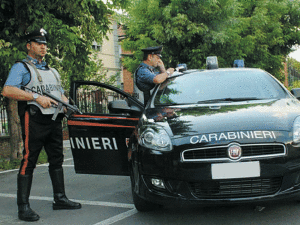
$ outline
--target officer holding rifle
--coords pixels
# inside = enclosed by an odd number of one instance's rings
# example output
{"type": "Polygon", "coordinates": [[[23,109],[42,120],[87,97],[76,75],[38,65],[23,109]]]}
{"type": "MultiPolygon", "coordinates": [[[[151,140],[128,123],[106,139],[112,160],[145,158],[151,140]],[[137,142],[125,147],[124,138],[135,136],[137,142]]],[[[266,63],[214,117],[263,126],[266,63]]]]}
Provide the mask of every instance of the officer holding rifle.
{"type": "Polygon", "coordinates": [[[77,209],[81,208],[81,204],[69,200],[65,195],[64,178],[62,166],[64,157],[63,152],[62,126],[61,121],[64,115],[64,107],[55,108],[53,105],[59,105],[57,101],[42,95],[42,91],[46,91],[59,100],[66,104],[68,101],[61,86],[60,77],[58,73],[55,69],[49,67],[43,59],[47,52],[47,42],[48,36],[45,30],[42,28],[26,34],[26,46],[28,54],[27,58],[13,65],[3,89],[2,95],[18,101],[18,111],[21,123],[23,143],[24,143],[23,155],[17,180],[17,194],[18,214],[19,220],[30,221],[36,221],[40,218],[38,214],[30,208],[29,199],[33,174],[39,154],[43,147],[47,153],[49,164],[49,172],[52,183],[54,200],[53,205],[53,210],[64,209],[77,209]],[[33,92],[27,90],[33,90],[33,92]]]}

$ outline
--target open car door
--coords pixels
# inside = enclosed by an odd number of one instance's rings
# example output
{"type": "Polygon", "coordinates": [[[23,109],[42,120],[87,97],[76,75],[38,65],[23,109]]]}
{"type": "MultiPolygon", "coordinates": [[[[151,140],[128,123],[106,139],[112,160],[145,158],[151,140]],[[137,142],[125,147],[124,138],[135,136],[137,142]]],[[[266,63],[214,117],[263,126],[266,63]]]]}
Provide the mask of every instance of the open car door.
{"type": "Polygon", "coordinates": [[[115,87],[101,83],[89,81],[76,81],[71,84],[70,96],[83,114],[81,115],[73,115],[68,118],[68,125],[70,142],[75,166],[76,173],[91,174],[122,175],[129,175],[128,166],[127,147],[129,139],[137,124],[140,116],[143,110],[143,105],[138,101],[127,93],[115,87]]]}

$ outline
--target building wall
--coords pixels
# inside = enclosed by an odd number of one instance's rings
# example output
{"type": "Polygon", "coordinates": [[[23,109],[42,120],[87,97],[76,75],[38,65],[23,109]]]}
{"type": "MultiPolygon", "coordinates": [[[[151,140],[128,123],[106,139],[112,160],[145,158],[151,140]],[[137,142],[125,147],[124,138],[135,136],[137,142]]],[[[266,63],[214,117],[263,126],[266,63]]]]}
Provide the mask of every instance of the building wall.
{"type": "MultiPolygon", "coordinates": [[[[131,55],[133,53],[126,51],[122,51],[120,43],[120,37],[124,37],[125,34],[122,29],[122,26],[118,26],[117,22],[113,21],[110,27],[111,31],[107,34],[108,40],[104,39],[99,51],[99,47],[96,51],[97,56],[102,60],[103,67],[107,70],[107,78],[118,73],[120,75],[116,83],[117,86],[121,87],[124,91],[129,93],[133,93],[133,81],[132,74],[125,68],[123,68],[121,60],[121,54],[131,55]]],[[[98,43],[93,43],[96,45],[98,43]]]]}
{"type": "MultiPolygon", "coordinates": [[[[115,21],[111,21],[112,23],[110,27],[110,31],[107,34],[108,40],[104,39],[102,45],[101,43],[100,51],[96,50],[96,53],[98,57],[102,60],[103,67],[107,70],[107,77],[109,77],[115,75],[118,73],[120,74],[119,80],[118,78],[116,85],[121,86],[122,84],[122,75],[120,59],[120,46],[118,40],[117,24],[115,21]]],[[[95,41],[94,44],[96,44],[95,41]]]]}
{"type": "Polygon", "coordinates": [[[123,79],[124,87],[124,91],[131,94],[133,93],[133,84],[134,86],[133,82],[132,73],[130,72],[125,68],[123,68],[123,79]]]}
{"type": "MultiPolygon", "coordinates": [[[[123,87],[125,92],[132,94],[133,92],[133,85],[134,85],[133,81],[133,77],[132,73],[128,71],[125,67],[122,66],[123,82],[123,87]]],[[[126,35],[121,25],[118,28],[119,41],[126,37],[126,35]]],[[[121,55],[125,55],[129,56],[132,55],[132,52],[128,51],[124,51],[121,47],[121,55]]]]}

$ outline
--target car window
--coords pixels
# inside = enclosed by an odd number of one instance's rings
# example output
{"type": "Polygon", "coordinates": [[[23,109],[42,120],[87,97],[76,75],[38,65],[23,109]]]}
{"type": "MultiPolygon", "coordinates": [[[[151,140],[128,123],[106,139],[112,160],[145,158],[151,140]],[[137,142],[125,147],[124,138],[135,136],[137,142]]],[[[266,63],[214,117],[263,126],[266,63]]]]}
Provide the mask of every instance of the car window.
{"type": "Polygon", "coordinates": [[[108,107],[109,103],[117,100],[121,100],[125,97],[111,90],[100,87],[93,85],[81,85],[77,90],[77,105],[79,108],[83,113],[104,114],[115,114],[115,112],[110,112],[108,107]]]}
{"type": "Polygon", "coordinates": [[[252,70],[247,69],[243,70],[223,70],[218,70],[204,71],[202,72],[198,71],[171,79],[162,84],[160,89],[155,96],[155,105],[182,104],[192,104],[210,102],[249,100],[283,98],[288,95],[275,79],[267,73],[261,70],[256,69],[252,70]]]}

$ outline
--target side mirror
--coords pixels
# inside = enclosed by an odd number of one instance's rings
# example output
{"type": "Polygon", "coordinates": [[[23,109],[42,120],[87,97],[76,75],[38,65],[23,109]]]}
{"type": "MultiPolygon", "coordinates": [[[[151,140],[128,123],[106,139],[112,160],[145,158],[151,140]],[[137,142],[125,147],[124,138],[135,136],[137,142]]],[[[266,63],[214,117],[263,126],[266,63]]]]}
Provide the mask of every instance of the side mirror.
{"type": "Polygon", "coordinates": [[[300,88],[294,88],[296,89],[292,89],[291,92],[299,101],[300,99],[300,88]]]}
{"type": "Polygon", "coordinates": [[[114,100],[116,101],[109,102],[108,107],[110,113],[115,114],[122,114],[127,113],[131,115],[138,115],[142,113],[142,110],[138,107],[133,105],[131,106],[128,105],[127,101],[123,100],[114,100]]]}

